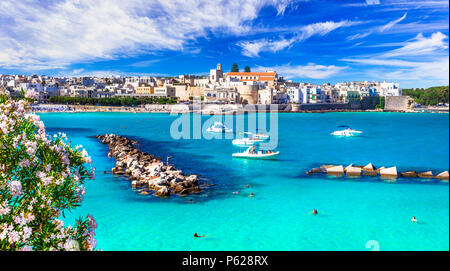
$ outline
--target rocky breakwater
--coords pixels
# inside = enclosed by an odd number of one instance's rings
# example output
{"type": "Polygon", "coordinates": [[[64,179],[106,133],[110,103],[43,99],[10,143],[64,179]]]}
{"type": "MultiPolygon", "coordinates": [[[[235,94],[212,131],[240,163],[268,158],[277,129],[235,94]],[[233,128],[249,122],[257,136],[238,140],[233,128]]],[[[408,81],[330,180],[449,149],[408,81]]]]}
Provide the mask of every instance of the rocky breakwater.
{"type": "Polygon", "coordinates": [[[200,191],[197,175],[193,175],[185,176],[181,171],[170,165],[166,165],[158,158],[140,150],[135,147],[137,142],[122,136],[111,134],[97,135],[96,138],[100,139],[103,144],[107,144],[109,148],[108,156],[116,158],[116,164],[112,171],[113,174],[126,176],[131,182],[132,188],[147,188],[154,191],[156,196],[160,196],[167,197],[171,194],[187,195],[191,193],[199,193],[200,191]]]}

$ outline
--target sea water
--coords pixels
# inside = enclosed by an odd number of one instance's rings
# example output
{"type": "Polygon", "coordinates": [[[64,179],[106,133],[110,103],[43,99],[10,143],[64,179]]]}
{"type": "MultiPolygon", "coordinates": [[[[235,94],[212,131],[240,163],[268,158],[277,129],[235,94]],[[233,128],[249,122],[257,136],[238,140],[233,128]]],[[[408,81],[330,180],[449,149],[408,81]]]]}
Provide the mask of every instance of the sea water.
{"type": "MultiPolygon", "coordinates": [[[[364,165],[371,162],[376,166],[396,166],[400,170],[431,170],[435,173],[449,169],[449,114],[368,113],[317,113],[309,114],[285,113],[277,115],[279,160],[275,161],[249,160],[232,158],[231,154],[241,150],[232,145],[230,139],[173,139],[170,133],[171,123],[179,117],[158,113],[46,113],[41,115],[49,133],[65,132],[73,145],[82,144],[91,156],[97,171],[96,179],[86,183],[87,192],[82,205],[66,215],[65,221],[72,224],[76,217],[92,214],[98,222],[96,234],[98,248],[104,250],[372,250],[449,250],[449,182],[434,180],[400,178],[396,181],[386,181],[377,177],[341,178],[304,174],[308,170],[323,164],[364,165]],[[143,195],[132,189],[129,180],[106,173],[116,164],[114,158],[107,158],[108,146],[102,144],[93,136],[105,133],[114,133],[138,140],[141,149],[164,159],[171,155],[170,162],[187,174],[200,174],[201,182],[213,185],[203,187],[203,193],[186,197],[159,198],[152,195],[143,195]],[[330,135],[339,125],[348,125],[363,132],[361,137],[341,138],[330,135]],[[194,233],[209,236],[206,238],[193,238],[194,233]],[[411,216],[416,216],[420,223],[411,223],[411,216]],[[318,209],[319,215],[310,215],[313,208],[318,209]],[[249,198],[251,191],[255,196],[249,198]]],[[[258,114],[247,114],[244,119],[258,118],[258,114]]],[[[203,123],[209,116],[202,116],[203,123]]]]}

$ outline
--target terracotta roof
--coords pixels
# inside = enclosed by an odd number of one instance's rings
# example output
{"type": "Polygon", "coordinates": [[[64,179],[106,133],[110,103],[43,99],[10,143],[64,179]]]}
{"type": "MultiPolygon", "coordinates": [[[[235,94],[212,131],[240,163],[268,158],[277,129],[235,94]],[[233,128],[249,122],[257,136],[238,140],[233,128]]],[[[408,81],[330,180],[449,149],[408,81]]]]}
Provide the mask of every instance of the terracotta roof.
{"type": "Polygon", "coordinates": [[[240,81],[271,81],[275,80],[275,77],[261,77],[258,79],[240,79],[240,81]]]}
{"type": "Polygon", "coordinates": [[[276,76],[276,72],[229,72],[228,71],[227,76],[276,76]]]}

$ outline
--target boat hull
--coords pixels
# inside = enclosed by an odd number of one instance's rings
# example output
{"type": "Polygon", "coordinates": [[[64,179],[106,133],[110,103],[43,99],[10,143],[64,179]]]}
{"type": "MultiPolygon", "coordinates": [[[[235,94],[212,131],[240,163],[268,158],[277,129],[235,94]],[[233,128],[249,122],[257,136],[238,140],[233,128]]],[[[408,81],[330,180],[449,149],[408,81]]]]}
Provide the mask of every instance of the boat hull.
{"type": "Polygon", "coordinates": [[[214,129],[208,128],[207,131],[211,133],[230,133],[234,132],[230,129],[223,129],[225,130],[219,129],[214,129]]]}
{"type": "Polygon", "coordinates": [[[236,139],[232,141],[232,144],[236,146],[243,147],[247,147],[252,146],[261,142],[263,142],[263,140],[248,140],[236,139]]]}
{"type": "Polygon", "coordinates": [[[240,153],[236,153],[232,154],[232,157],[237,158],[253,159],[266,160],[271,160],[278,159],[279,153],[280,152],[274,152],[276,153],[268,154],[258,154],[240,153]]]}
{"type": "Polygon", "coordinates": [[[361,132],[351,132],[343,131],[345,132],[340,131],[336,131],[336,132],[331,133],[331,135],[343,137],[352,137],[361,135],[361,132]]]}

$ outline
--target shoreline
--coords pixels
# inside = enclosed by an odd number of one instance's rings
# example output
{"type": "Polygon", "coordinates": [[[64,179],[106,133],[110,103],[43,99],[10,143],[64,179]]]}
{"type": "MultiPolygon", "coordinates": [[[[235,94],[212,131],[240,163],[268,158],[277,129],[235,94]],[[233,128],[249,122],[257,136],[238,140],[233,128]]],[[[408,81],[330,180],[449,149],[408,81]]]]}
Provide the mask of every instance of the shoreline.
{"type": "MultiPolygon", "coordinates": [[[[247,111],[236,109],[225,111],[216,111],[208,109],[200,110],[194,110],[190,109],[186,110],[172,110],[168,108],[165,108],[165,105],[159,105],[163,108],[128,107],[100,106],[58,105],[54,104],[55,108],[48,108],[35,110],[31,109],[29,113],[165,113],[169,114],[192,113],[199,113],[205,115],[230,115],[250,113],[258,113],[258,110],[247,111]]],[[[422,108],[418,108],[407,110],[398,110],[394,111],[390,110],[370,109],[363,110],[361,109],[329,109],[307,110],[291,111],[293,110],[277,110],[277,113],[326,113],[349,112],[360,112],[364,113],[371,112],[385,112],[408,113],[438,113],[449,114],[449,107],[442,108],[436,107],[424,107],[422,108]]],[[[268,113],[273,113],[269,111],[265,111],[268,113]]]]}

